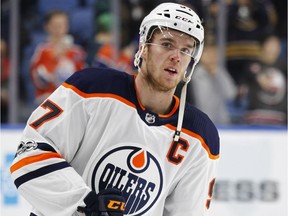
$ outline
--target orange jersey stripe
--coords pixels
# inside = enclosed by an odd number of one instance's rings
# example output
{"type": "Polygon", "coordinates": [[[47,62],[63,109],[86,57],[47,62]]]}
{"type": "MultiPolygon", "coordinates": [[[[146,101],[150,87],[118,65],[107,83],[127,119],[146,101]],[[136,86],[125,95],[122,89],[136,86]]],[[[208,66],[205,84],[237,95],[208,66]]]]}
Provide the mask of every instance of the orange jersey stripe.
{"type": "MultiPolygon", "coordinates": [[[[201,136],[189,130],[182,128],[182,131],[187,134],[199,140],[200,140],[201,144],[205,150],[206,150],[208,154],[210,159],[214,159],[214,160],[219,158],[220,157],[219,154],[215,155],[213,155],[210,151],[209,147],[208,146],[205,142],[201,136]]],[[[175,130],[176,128],[176,127],[169,124],[165,125],[165,126],[172,130],[175,130]]]]}
{"type": "Polygon", "coordinates": [[[163,117],[161,118],[165,117],[168,118],[166,117],[171,117],[177,110],[178,108],[180,103],[179,98],[174,95],[173,98],[174,96],[175,102],[174,106],[170,113],[166,114],[167,115],[159,114],[159,117],[163,117]]]}
{"type": "Polygon", "coordinates": [[[41,161],[52,158],[62,158],[60,154],[52,152],[50,153],[45,153],[38,155],[32,156],[25,158],[22,159],[13,165],[11,166],[10,171],[12,173],[17,170],[23,167],[32,163],[38,162],[41,161]]]}
{"type": "Polygon", "coordinates": [[[80,90],[74,86],[66,83],[63,83],[62,86],[66,87],[64,88],[69,88],[71,89],[79,95],[85,98],[97,97],[108,98],[113,98],[118,100],[134,108],[136,108],[135,104],[134,104],[122,97],[118,95],[107,93],[85,93],[80,90]]]}

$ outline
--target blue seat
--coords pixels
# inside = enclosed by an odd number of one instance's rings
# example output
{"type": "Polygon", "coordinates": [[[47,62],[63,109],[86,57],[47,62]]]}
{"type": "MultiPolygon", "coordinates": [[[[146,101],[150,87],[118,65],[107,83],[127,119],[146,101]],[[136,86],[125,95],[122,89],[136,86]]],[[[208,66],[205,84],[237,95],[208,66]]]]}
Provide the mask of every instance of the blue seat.
{"type": "Polygon", "coordinates": [[[39,13],[43,15],[47,13],[49,11],[57,9],[58,10],[62,10],[68,12],[72,11],[73,10],[78,7],[78,0],[39,0],[38,3],[38,7],[39,13]]]}
{"type": "Polygon", "coordinates": [[[86,0],[86,4],[88,7],[92,6],[92,8],[95,4],[97,0],[86,0]]]}
{"type": "Polygon", "coordinates": [[[94,30],[94,21],[93,8],[80,8],[75,10],[70,13],[70,31],[73,35],[77,37],[81,40],[89,40],[93,36],[94,30]]]}

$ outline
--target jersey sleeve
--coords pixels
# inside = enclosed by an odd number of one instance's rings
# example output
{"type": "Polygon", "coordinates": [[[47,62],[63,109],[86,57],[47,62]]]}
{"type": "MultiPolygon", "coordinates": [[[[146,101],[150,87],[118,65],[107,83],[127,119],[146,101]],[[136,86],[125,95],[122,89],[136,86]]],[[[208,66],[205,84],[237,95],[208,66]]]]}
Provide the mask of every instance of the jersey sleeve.
{"type": "Polygon", "coordinates": [[[84,204],[83,199],[91,190],[86,184],[82,178],[70,164],[77,151],[81,145],[81,140],[85,133],[86,127],[89,117],[85,109],[83,97],[82,99],[70,89],[60,86],[56,91],[33,112],[28,121],[23,133],[20,144],[10,169],[14,182],[19,192],[37,211],[44,215],[52,215],[56,216],[71,215],[75,212],[78,206],[84,204]]]}
{"type": "Polygon", "coordinates": [[[176,186],[171,194],[167,197],[163,216],[179,216],[188,214],[194,216],[202,216],[207,215],[210,205],[212,197],[213,187],[215,183],[217,161],[203,161],[199,166],[191,168],[183,177],[176,186]]]}
{"type": "Polygon", "coordinates": [[[163,216],[180,216],[184,215],[199,216],[204,216],[208,214],[210,205],[212,199],[213,189],[215,184],[219,159],[219,137],[218,132],[212,122],[208,121],[208,126],[201,128],[202,134],[198,133],[197,137],[199,146],[203,146],[202,150],[190,155],[193,158],[189,167],[185,173],[183,173],[179,181],[174,187],[172,191],[167,198],[165,204],[164,212],[163,216]]]}

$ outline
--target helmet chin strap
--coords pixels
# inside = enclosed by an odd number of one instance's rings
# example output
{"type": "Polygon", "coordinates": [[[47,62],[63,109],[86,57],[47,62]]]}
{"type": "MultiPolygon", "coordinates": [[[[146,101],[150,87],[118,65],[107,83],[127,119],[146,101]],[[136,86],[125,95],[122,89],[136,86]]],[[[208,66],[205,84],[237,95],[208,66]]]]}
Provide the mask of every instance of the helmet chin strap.
{"type": "Polygon", "coordinates": [[[184,86],[182,88],[180,98],[179,112],[178,117],[177,127],[175,131],[174,137],[173,137],[175,142],[178,142],[179,140],[182,127],[184,115],[186,99],[187,90],[187,86],[190,81],[195,68],[196,62],[194,62],[192,66],[192,68],[189,75],[186,77],[184,77],[183,81],[185,82],[184,86]]]}
{"type": "Polygon", "coordinates": [[[145,43],[142,43],[140,47],[140,48],[135,55],[134,62],[134,66],[137,67],[138,73],[142,72],[141,71],[140,66],[139,67],[141,57],[144,50],[145,43]]]}

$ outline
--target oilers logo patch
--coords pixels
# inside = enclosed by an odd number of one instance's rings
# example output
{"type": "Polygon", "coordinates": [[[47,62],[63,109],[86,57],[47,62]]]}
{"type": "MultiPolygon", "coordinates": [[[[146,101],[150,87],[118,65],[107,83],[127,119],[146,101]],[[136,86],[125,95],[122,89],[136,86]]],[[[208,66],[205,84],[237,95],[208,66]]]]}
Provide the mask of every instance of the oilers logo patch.
{"type": "Polygon", "coordinates": [[[160,196],[163,185],[163,176],[160,164],[154,156],[148,151],[138,147],[130,146],[124,146],[113,149],[104,154],[97,162],[92,174],[91,183],[92,189],[98,192],[104,189],[111,188],[116,188],[122,191],[126,201],[125,210],[124,214],[135,215],[142,215],[150,209],[160,196]]]}

